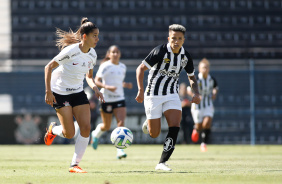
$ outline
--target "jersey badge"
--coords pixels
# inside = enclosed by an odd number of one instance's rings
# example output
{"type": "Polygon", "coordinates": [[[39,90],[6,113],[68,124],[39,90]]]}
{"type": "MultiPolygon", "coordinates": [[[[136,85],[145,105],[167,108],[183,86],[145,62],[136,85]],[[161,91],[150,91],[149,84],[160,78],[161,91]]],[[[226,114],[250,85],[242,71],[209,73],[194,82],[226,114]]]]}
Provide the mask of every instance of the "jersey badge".
{"type": "Polygon", "coordinates": [[[188,61],[188,59],[183,58],[181,61],[181,66],[184,67],[187,65],[188,61]]]}
{"type": "Polygon", "coordinates": [[[166,58],[162,60],[164,61],[162,62],[166,63],[169,63],[170,61],[170,59],[166,58]]]}

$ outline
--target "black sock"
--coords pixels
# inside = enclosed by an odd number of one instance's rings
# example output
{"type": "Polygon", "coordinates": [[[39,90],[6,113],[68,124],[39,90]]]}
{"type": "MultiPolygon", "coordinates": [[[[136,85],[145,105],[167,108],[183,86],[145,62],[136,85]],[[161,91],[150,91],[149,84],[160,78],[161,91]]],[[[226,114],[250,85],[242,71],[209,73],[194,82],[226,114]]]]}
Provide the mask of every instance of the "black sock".
{"type": "Polygon", "coordinates": [[[207,142],[208,144],[209,138],[209,137],[211,130],[209,129],[203,129],[202,133],[201,134],[202,142],[206,144],[207,142]]]}
{"type": "Polygon", "coordinates": [[[169,127],[169,130],[166,138],[164,143],[163,150],[160,161],[159,163],[163,163],[167,161],[170,157],[174,150],[174,147],[176,143],[178,134],[180,128],[178,127],[169,127]]]}

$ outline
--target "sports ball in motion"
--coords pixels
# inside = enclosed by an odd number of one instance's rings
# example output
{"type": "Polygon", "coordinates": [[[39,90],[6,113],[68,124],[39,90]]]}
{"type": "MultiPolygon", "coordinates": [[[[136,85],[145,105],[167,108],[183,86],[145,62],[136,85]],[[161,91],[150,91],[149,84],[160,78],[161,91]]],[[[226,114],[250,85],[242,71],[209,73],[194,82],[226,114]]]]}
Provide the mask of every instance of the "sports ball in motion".
{"type": "Polygon", "coordinates": [[[133,140],[133,135],[131,131],[128,128],[124,127],[118,127],[114,129],[111,134],[111,141],[114,146],[120,149],[124,149],[129,147],[132,144],[133,140]]]}

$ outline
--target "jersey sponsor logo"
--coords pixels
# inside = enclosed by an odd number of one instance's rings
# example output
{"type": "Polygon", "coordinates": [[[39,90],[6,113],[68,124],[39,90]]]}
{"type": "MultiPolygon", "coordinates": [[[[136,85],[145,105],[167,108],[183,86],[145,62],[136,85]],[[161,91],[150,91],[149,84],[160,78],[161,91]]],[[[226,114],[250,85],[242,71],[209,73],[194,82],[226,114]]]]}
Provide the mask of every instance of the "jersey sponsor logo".
{"type": "Polygon", "coordinates": [[[72,57],[76,56],[80,54],[80,52],[78,52],[72,55],[70,56],[72,57]]]}
{"type": "Polygon", "coordinates": [[[73,65],[77,65],[79,63],[73,63],[73,65]]]}
{"type": "Polygon", "coordinates": [[[85,62],[83,62],[82,67],[83,67],[87,66],[85,64],[85,62]]]}
{"type": "Polygon", "coordinates": [[[62,61],[66,59],[70,59],[71,58],[67,55],[65,56],[58,61],[62,61]]]}
{"type": "Polygon", "coordinates": [[[96,58],[96,56],[91,53],[88,54],[94,58],[96,58]]]}
{"type": "Polygon", "coordinates": [[[66,88],[66,91],[75,91],[79,89],[80,89],[80,87],[78,88],[66,88]]]}
{"type": "Polygon", "coordinates": [[[88,61],[88,68],[92,67],[91,66],[91,61],[88,61]]]}
{"type": "Polygon", "coordinates": [[[159,71],[159,72],[162,76],[166,76],[165,75],[169,77],[173,77],[175,79],[179,78],[179,74],[174,71],[176,70],[168,71],[164,69],[162,70],[159,71]]]}
{"type": "Polygon", "coordinates": [[[163,148],[165,152],[167,152],[173,148],[173,139],[169,137],[168,137],[165,142],[164,144],[164,148],[163,148]]]}
{"type": "Polygon", "coordinates": [[[166,58],[162,60],[164,61],[162,62],[166,63],[169,63],[170,61],[170,59],[166,58]]]}

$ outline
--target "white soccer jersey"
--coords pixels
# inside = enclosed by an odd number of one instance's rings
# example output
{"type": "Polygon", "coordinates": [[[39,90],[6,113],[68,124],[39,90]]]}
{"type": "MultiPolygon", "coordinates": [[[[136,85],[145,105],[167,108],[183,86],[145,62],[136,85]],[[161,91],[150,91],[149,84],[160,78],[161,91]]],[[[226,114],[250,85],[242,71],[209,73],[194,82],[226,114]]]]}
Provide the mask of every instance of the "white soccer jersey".
{"type": "Polygon", "coordinates": [[[102,63],[99,68],[97,72],[96,76],[102,79],[102,83],[105,85],[108,85],[117,87],[117,89],[113,92],[109,90],[102,88],[101,91],[103,93],[105,102],[114,102],[126,99],[124,97],[123,83],[126,73],[126,65],[120,62],[119,63],[118,65],[114,64],[110,61],[105,61],[107,62],[102,63]]]}
{"type": "Polygon", "coordinates": [[[88,53],[83,53],[79,47],[79,43],[68,46],[63,49],[57,56],[52,59],[60,65],[52,72],[51,81],[51,90],[56,93],[63,95],[66,95],[83,91],[83,81],[87,72],[95,66],[97,59],[97,55],[94,49],[92,47],[88,53]]]}

